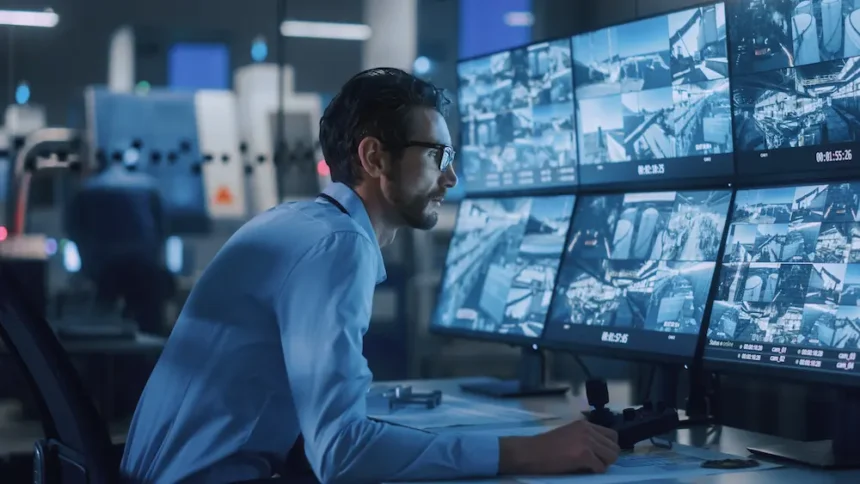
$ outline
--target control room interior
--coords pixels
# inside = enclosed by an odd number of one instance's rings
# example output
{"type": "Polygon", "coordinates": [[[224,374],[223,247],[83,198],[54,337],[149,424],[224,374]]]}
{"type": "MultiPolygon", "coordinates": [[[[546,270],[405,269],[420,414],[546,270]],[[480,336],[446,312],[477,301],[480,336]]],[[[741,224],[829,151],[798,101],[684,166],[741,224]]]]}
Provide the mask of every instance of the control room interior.
{"type": "MultiPolygon", "coordinates": [[[[694,0],[193,0],[50,0],[19,3],[1,0],[0,10],[0,273],[15,277],[30,306],[48,321],[117,444],[122,442],[144,385],[197,278],[231,235],[252,217],[280,203],[312,199],[331,182],[317,137],[320,117],[339,87],[358,71],[379,66],[399,67],[446,90],[455,104],[447,118],[457,154],[458,183],[439,209],[439,223],[429,231],[403,230],[383,252],[388,278],[377,289],[363,352],[376,381],[431,390],[454,388],[457,397],[547,411],[560,403],[587,406],[594,382],[605,381],[612,410],[660,403],[689,416],[686,445],[716,445],[730,454],[788,466],[746,474],[738,481],[682,480],[670,482],[769,482],[767,473],[815,467],[745,450],[761,442],[806,442],[835,439],[834,415],[844,411],[846,425],[858,426],[860,371],[853,363],[860,350],[860,249],[860,159],[860,71],[860,0],[731,0],[723,3],[694,0]],[[157,270],[138,277],[134,267],[119,268],[111,281],[88,276],[86,238],[70,234],[69,206],[88,178],[110,167],[153,176],[166,201],[168,223],[157,270]],[[504,390],[488,378],[518,381],[504,390]],[[450,382],[474,381],[471,389],[450,382]]],[[[0,340],[0,482],[31,482],[34,443],[46,437],[31,378],[0,340]]],[[[797,482],[860,482],[854,471],[808,471],[797,482]]]]}

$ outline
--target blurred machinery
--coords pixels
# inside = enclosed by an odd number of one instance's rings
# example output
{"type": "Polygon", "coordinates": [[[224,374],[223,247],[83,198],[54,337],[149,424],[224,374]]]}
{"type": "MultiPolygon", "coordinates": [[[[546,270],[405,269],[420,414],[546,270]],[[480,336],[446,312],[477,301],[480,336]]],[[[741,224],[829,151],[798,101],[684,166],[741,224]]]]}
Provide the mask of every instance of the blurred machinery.
{"type": "Polygon", "coordinates": [[[90,160],[96,170],[105,160],[120,161],[129,168],[145,172],[157,180],[166,203],[171,233],[205,233],[210,230],[212,219],[243,219],[248,216],[238,138],[235,96],[229,91],[202,91],[184,93],[154,90],[144,94],[112,92],[106,89],[91,87],[86,92],[88,143],[96,155],[90,160]]]}
{"type": "Polygon", "coordinates": [[[3,261],[39,253],[42,274],[36,283],[43,300],[77,285],[69,282],[81,267],[75,244],[67,240],[63,228],[63,207],[82,183],[82,179],[112,163],[121,163],[127,170],[143,172],[155,178],[164,198],[171,235],[165,251],[166,266],[175,274],[188,276],[187,287],[231,234],[253,215],[270,208],[283,199],[314,196],[328,180],[317,177],[317,163],[322,158],[316,143],[321,106],[320,95],[293,93],[292,68],[284,67],[284,117],[278,116],[278,71],[275,65],[258,64],[236,71],[236,91],[217,90],[173,91],[162,89],[130,90],[95,86],[85,89],[85,128],[79,132],[62,128],[46,128],[44,109],[29,104],[8,106],[0,132],[0,242],[3,261]],[[277,128],[282,129],[286,143],[277,148],[277,128]],[[280,148],[283,167],[275,167],[275,151],[280,148]]]}
{"type": "Polygon", "coordinates": [[[291,66],[284,66],[279,70],[277,64],[265,63],[256,63],[237,69],[233,78],[239,106],[238,111],[240,136],[247,144],[251,165],[249,185],[253,198],[253,207],[259,212],[279,203],[278,193],[285,198],[314,197],[328,182],[328,175],[320,175],[316,168],[316,161],[323,158],[318,144],[319,122],[323,110],[321,97],[317,94],[294,92],[294,74],[291,66]],[[278,173],[271,162],[279,151],[283,165],[278,173]],[[279,130],[283,131],[284,146],[276,146],[279,130]],[[279,120],[279,110],[278,101],[283,98],[283,120],[279,120]]]}

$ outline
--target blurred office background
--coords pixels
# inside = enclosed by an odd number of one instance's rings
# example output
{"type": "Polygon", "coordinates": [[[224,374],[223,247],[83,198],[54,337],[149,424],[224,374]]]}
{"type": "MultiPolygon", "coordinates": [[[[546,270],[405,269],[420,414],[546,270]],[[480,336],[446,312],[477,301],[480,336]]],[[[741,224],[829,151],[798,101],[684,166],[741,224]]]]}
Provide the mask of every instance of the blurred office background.
{"type": "MultiPolygon", "coordinates": [[[[22,239],[21,246],[45,248],[43,285],[32,285],[48,319],[69,329],[70,351],[102,408],[121,434],[159,349],[158,339],[129,343],[122,334],[106,335],[93,324],[90,333],[73,329],[91,319],[128,319],[128,315],[93,310],[94,284],[80,273],[80,254],[63,225],[64,210],[87,174],[118,155],[126,163],[129,148],[137,155],[184,157],[181,121],[139,115],[143,108],[128,99],[187,99],[202,130],[229,130],[232,146],[210,147],[204,139],[194,149],[231,167],[217,173],[179,163],[160,172],[158,180],[183,192],[182,183],[201,183],[193,177],[222,178],[224,189],[198,213],[175,222],[164,252],[166,271],[174,288],[164,305],[165,336],[199,274],[231,233],[250,217],[280,200],[312,197],[328,182],[314,134],[320,112],[345,80],[364,68],[386,65],[407,69],[456,93],[456,61],[543,39],[557,38],[696,4],[697,0],[616,0],[605,2],[558,0],[180,0],[17,0],[0,0],[0,103],[5,114],[0,123],[0,240],[22,239]],[[15,226],[13,156],[24,148],[29,134],[46,127],[69,128],[68,138],[47,144],[30,158],[29,193],[24,230],[15,226]],[[110,130],[87,118],[96,113],[132,141],[122,146],[87,146],[97,132],[102,143],[110,130]],[[82,144],[80,160],[64,164],[82,144]],[[159,118],[157,130],[143,122],[159,118]],[[22,16],[24,10],[48,15],[22,16]],[[142,130],[136,145],[134,129],[142,130]]],[[[377,379],[433,378],[472,375],[513,376],[520,350],[502,345],[435,337],[427,332],[458,202],[454,195],[445,205],[439,225],[428,233],[405,232],[385,252],[389,280],[377,290],[372,326],[366,340],[366,355],[377,379]]],[[[723,414],[727,424],[797,438],[815,437],[815,397],[800,387],[732,377],[723,379],[723,414]]],[[[29,451],[34,438],[21,433],[35,416],[11,361],[0,358],[0,456],[29,451]]],[[[592,374],[614,381],[617,388],[634,396],[648,378],[650,367],[628,362],[585,358],[592,374]]],[[[570,355],[551,354],[552,377],[582,387],[585,377],[570,355]]],[[[457,139],[457,116],[449,117],[453,136],[457,139]]]]}

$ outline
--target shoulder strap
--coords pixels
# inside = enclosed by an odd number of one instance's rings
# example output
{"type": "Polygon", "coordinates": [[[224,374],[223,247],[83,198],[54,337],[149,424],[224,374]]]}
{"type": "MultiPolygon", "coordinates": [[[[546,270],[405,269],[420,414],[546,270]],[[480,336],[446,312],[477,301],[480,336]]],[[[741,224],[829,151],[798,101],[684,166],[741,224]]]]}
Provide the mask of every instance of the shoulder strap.
{"type": "Polygon", "coordinates": [[[349,213],[343,205],[337,200],[329,195],[325,193],[321,193],[318,197],[323,199],[333,205],[337,208],[343,213],[349,215],[349,213]]]}

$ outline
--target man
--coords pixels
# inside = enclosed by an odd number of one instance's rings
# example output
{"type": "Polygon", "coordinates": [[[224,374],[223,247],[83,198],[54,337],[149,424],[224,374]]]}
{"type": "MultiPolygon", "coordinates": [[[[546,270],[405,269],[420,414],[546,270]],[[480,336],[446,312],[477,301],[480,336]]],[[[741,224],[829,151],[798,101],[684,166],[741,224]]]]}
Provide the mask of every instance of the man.
{"type": "Polygon", "coordinates": [[[110,162],[100,157],[105,170],[89,178],[74,197],[65,213],[64,223],[70,239],[75,242],[82,262],[81,272],[96,285],[96,305],[102,310],[112,310],[119,300],[123,300],[126,313],[137,322],[143,333],[162,333],[164,329],[164,302],[170,295],[171,279],[162,261],[163,249],[167,235],[165,217],[161,196],[154,179],[148,175],[134,171],[135,165],[124,166],[120,158],[110,162]]]}
{"type": "Polygon", "coordinates": [[[437,435],[367,420],[365,400],[372,376],[362,355],[362,337],[368,328],[374,287],[386,277],[380,247],[392,241],[399,227],[427,229],[437,223],[437,209],[447,190],[455,185],[451,139],[442,112],[448,100],[431,85],[397,69],[375,69],[355,75],[329,104],[320,123],[320,141],[334,182],[316,201],[283,204],[253,219],[227,242],[196,284],[144,392],[131,427],[122,467],[124,474],[137,482],[220,483],[267,477],[284,470],[285,457],[301,434],[306,458],[319,481],[353,483],[605,470],[616,458],[618,451],[613,432],[580,421],[536,437],[510,437],[437,435]]]}

